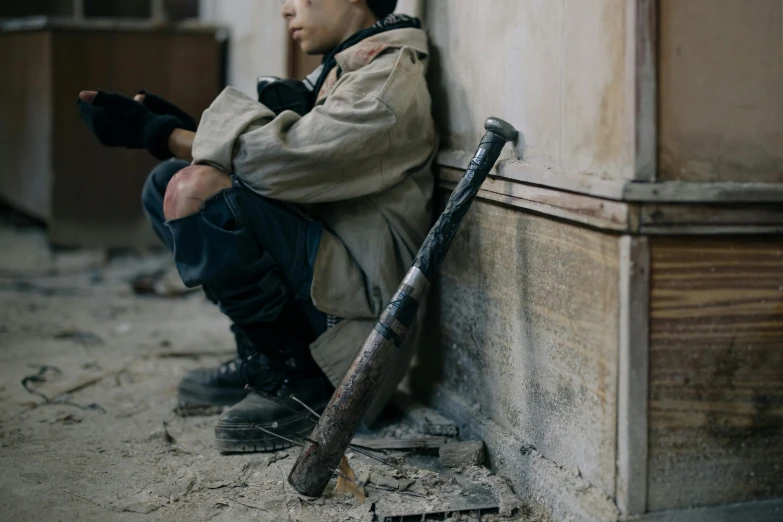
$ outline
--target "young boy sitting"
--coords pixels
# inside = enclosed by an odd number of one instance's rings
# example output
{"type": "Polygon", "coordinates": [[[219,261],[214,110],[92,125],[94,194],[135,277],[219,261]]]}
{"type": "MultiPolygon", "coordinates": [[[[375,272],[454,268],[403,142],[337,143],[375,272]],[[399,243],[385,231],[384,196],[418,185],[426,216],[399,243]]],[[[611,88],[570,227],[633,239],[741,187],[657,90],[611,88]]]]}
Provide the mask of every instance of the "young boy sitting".
{"type": "MultiPolygon", "coordinates": [[[[181,278],[189,286],[201,285],[210,299],[232,320],[238,357],[216,369],[201,369],[185,375],[178,388],[181,406],[233,406],[222,414],[215,429],[217,448],[223,451],[266,451],[286,447],[286,443],[252,426],[256,425],[286,436],[309,433],[313,425],[291,395],[316,409],[322,409],[409,267],[430,226],[433,183],[430,166],[438,145],[425,76],[428,56],[427,38],[417,20],[392,14],[397,0],[285,0],[282,11],[294,39],[307,54],[325,54],[323,71],[313,93],[312,109],[303,116],[287,109],[278,113],[229,86],[205,111],[197,128],[179,109],[155,96],[138,96],[135,101],[116,94],[88,91],[79,94],[83,117],[105,145],[146,149],[165,161],[151,173],[143,190],[143,206],[155,231],[172,253],[181,278]],[[259,393],[246,393],[246,383],[259,393]]],[[[418,333],[414,331],[397,359],[366,420],[376,416],[406,371],[418,333]]]]}

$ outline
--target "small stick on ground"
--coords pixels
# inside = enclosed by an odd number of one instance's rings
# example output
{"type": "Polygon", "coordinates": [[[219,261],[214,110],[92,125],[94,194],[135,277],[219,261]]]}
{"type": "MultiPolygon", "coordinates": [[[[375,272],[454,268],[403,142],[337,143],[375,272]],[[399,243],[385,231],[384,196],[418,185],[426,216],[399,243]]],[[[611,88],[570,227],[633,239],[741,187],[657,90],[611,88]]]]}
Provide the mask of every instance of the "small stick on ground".
{"type": "Polygon", "coordinates": [[[306,409],[318,419],[320,420],[320,415],[302,401],[298,399],[295,395],[291,394],[290,398],[301,405],[306,409]]]}
{"type": "Polygon", "coordinates": [[[304,447],[304,445],[300,443],[294,441],[281,435],[275,433],[260,426],[253,424],[251,427],[259,430],[265,433],[298,447],[304,447]]]}
{"type": "MultiPolygon", "coordinates": [[[[369,450],[349,443],[349,448],[356,452],[366,456],[388,466],[402,471],[402,468],[384,459],[373,454],[369,450]]],[[[246,389],[258,393],[269,400],[285,408],[294,413],[301,413],[296,411],[280,399],[264,392],[261,392],[249,385],[246,385],[246,389]]],[[[303,448],[303,444],[297,443],[287,438],[254,424],[252,427],[260,430],[275,437],[295,445],[303,448]]],[[[319,416],[316,412],[293,395],[290,398],[300,404],[314,415],[319,416]]],[[[310,438],[297,435],[301,439],[318,446],[318,443],[310,438]]]]}

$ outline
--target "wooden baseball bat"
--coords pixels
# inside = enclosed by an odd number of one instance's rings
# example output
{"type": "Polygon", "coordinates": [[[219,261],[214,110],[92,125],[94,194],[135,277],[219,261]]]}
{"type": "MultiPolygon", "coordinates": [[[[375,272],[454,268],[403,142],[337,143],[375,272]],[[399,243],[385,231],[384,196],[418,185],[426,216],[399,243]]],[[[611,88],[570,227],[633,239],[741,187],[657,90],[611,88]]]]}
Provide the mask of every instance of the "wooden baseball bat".
{"type": "Polygon", "coordinates": [[[462,179],[452,193],[446,207],[426,238],[410,270],[361,348],[331,399],[294,466],[288,478],[290,484],[303,495],[314,497],[320,496],[331,478],[386,375],[390,360],[395,357],[403,343],[432,280],[477,192],[497,160],[506,142],[515,140],[518,132],[510,124],[498,118],[489,118],[485,124],[486,132],[462,179]]]}

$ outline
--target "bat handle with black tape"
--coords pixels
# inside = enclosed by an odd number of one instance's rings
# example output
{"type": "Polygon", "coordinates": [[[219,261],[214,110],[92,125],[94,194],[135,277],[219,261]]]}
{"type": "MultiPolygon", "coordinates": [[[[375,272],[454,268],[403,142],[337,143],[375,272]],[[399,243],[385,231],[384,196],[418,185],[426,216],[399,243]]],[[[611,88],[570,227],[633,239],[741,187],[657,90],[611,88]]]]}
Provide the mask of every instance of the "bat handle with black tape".
{"type": "Polygon", "coordinates": [[[385,377],[391,360],[403,344],[431,281],[448,250],[463,218],[506,143],[515,139],[518,133],[510,124],[498,118],[489,118],[485,124],[486,132],[462,179],[454,190],[444,210],[426,238],[411,268],[374,328],[368,336],[325,410],[289,475],[289,483],[302,495],[319,497],[331,478],[385,377]]]}

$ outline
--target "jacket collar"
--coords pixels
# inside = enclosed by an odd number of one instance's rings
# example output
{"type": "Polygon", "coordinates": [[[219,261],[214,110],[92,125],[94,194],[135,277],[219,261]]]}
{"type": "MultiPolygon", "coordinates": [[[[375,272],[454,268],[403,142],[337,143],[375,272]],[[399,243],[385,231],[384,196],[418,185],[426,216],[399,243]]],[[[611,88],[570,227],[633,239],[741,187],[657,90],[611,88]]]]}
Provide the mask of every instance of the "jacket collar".
{"type": "Polygon", "coordinates": [[[386,50],[407,47],[412,49],[423,56],[429,55],[427,33],[423,29],[404,28],[384,32],[367,38],[342,52],[336,55],[335,59],[343,72],[349,72],[357,70],[369,64],[380,54],[386,50]]]}

